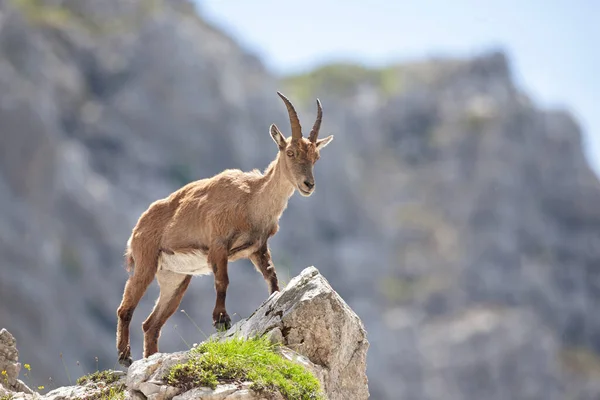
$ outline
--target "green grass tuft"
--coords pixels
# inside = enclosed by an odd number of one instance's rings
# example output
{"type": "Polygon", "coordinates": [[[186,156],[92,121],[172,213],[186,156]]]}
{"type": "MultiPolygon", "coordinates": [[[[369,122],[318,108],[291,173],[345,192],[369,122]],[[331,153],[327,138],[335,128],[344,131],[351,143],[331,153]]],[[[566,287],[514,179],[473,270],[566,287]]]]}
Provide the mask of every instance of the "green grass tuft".
{"type": "Polygon", "coordinates": [[[126,387],[124,383],[117,383],[121,377],[113,371],[109,370],[99,371],[77,378],[77,385],[81,385],[94,384],[99,391],[96,392],[91,395],[85,397],[83,400],[123,400],[125,397],[125,389],[126,387]]]}
{"type": "Polygon", "coordinates": [[[112,387],[102,391],[97,395],[92,397],[88,397],[84,400],[125,400],[125,387],[123,384],[122,386],[112,387]]]}
{"type": "Polygon", "coordinates": [[[221,342],[213,340],[202,343],[191,351],[193,355],[188,362],[173,366],[166,377],[167,384],[187,390],[201,386],[215,388],[220,383],[228,383],[252,381],[251,389],[260,392],[274,392],[278,391],[286,398],[292,400],[315,400],[324,399],[319,382],[316,377],[302,366],[285,359],[280,355],[276,353],[276,347],[265,337],[249,339],[236,338],[221,342]]]}
{"type": "Polygon", "coordinates": [[[84,385],[90,383],[98,383],[102,382],[108,385],[116,382],[121,378],[114,371],[108,370],[103,371],[97,371],[93,373],[83,376],[77,379],[77,385],[84,385]]]}

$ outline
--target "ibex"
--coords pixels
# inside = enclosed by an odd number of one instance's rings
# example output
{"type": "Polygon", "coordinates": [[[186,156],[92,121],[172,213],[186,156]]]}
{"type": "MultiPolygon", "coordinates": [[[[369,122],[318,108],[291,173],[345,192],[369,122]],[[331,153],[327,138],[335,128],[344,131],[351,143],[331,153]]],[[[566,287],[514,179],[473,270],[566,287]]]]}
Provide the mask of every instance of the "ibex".
{"type": "Polygon", "coordinates": [[[214,274],[216,302],[213,312],[213,326],[219,330],[231,328],[231,320],[226,310],[225,303],[228,284],[228,263],[247,257],[263,276],[268,286],[269,294],[279,291],[278,280],[267,242],[279,229],[278,222],[292,194],[297,190],[306,198],[315,191],[314,165],[319,158],[319,152],[332,141],[333,135],[318,140],[322,116],[321,102],[317,99],[317,118],[307,139],[303,137],[299,119],[292,103],[278,91],[287,109],[291,125],[291,137],[286,139],[275,124],[270,125],[270,134],[280,150],[262,175],[258,170],[246,173],[236,169],[228,169],[208,179],[197,180],[184,186],[166,198],[155,201],[140,217],[128,241],[125,256],[127,271],[133,270],[126,283],[122,300],[118,308],[117,343],[119,362],[127,368],[131,363],[129,328],[134,310],[150,284],[156,276],[160,289],[160,295],[151,313],[142,325],[144,333],[144,358],[158,352],[158,341],[162,327],[178,308],[193,275],[214,274]]]}

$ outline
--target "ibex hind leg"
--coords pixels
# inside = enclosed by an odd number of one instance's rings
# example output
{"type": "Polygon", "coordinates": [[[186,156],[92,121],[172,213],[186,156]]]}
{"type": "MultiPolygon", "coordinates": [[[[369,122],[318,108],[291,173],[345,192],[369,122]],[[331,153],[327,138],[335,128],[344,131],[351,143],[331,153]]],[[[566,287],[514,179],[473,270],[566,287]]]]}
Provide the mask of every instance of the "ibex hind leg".
{"type": "Polygon", "coordinates": [[[179,306],[184,295],[190,283],[192,276],[172,272],[165,270],[160,270],[157,274],[157,279],[160,289],[160,294],[152,312],[143,324],[144,336],[144,358],[148,357],[158,351],[158,342],[161,330],[166,322],[175,312],[179,306]]]}
{"type": "Polygon", "coordinates": [[[130,344],[130,323],[135,309],[149,286],[153,280],[157,269],[157,263],[156,258],[150,262],[144,263],[142,259],[136,263],[133,275],[131,275],[126,283],[121,303],[117,311],[118,320],[117,327],[117,346],[119,361],[120,364],[126,367],[132,364],[130,344]]]}

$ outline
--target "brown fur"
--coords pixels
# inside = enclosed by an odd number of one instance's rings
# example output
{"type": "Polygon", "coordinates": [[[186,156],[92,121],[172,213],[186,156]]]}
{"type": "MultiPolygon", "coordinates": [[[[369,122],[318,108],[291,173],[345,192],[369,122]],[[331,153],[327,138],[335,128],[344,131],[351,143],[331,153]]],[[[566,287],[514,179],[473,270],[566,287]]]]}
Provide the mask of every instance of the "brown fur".
{"type": "Polygon", "coordinates": [[[191,276],[158,268],[161,252],[168,256],[200,253],[206,256],[215,280],[216,300],[213,312],[213,324],[218,328],[230,328],[230,318],[226,310],[225,302],[228,283],[228,262],[248,257],[266,281],[270,294],[279,290],[276,272],[267,242],[278,230],[278,221],[295,189],[305,196],[310,196],[314,190],[313,166],[319,158],[319,151],[331,141],[333,136],[317,140],[321,111],[320,105],[314,141],[301,137],[300,126],[291,103],[279,93],[286,104],[296,135],[285,139],[277,127],[271,124],[270,132],[279,149],[277,156],[263,174],[257,171],[226,170],[209,179],[203,179],[187,184],[166,198],[154,202],[140,217],[129,240],[125,257],[128,271],[134,270],[126,283],[122,300],[118,309],[117,344],[120,362],[128,366],[131,362],[129,327],[133,313],[145,291],[156,275],[160,288],[160,296],[151,314],[143,323],[144,337],[144,358],[158,351],[158,340],[162,326],[177,309],[190,282],[191,276]]]}

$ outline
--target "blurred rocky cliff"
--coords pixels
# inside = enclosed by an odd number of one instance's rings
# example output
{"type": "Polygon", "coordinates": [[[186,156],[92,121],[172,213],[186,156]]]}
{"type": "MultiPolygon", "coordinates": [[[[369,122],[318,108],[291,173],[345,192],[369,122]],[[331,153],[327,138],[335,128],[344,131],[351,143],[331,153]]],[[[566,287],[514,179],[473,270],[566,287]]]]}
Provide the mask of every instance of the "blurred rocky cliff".
{"type": "MultiPolygon", "coordinates": [[[[59,352],[73,377],[97,368],[112,368],[116,361],[115,339],[116,311],[126,278],[122,256],[126,240],[140,213],[151,203],[191,180],[210,176],[225,168],[264,169],[277,151],[267,131],[272,121],[289,133],[287,114],[275,91],[281,90],[298,106],[305,127],[313,123],[318,96],[325,107],[321,135],[336,134],[315,168],[317,191],[310,199],[293,196],[271,246],[280,277],[285,280],[314,263],[361,318],[369,334],[368,372],[372,399],[596,399],[600,393],[600,315],[594,312],[600,304],[600,184],[584,159],[578,125],[566,111],[540,109],[513,83],[509,61],[502,52],[491,52],[466,60],[429,60],[375,70],[352,65],[330,65],[300,76],[280,78],[267,71],[261,61],[202,19],[187,0],[0,0],[0,324],[19,338],[21,362],[31,364],[37,384],[68,383],[60,366],[59,352]]],[[[228,308],[234,320],[248,316],[267,296],[266,284],[248,261],[232,264],[228,308]]],[[[211,334],[210,317],[215,298],[212,278],[195,278],[181,305],[207,334],[211,334]]],[[[178,313],[167,323],[160,341],[162,351],[177,351],[203,339],[185,315],[178,313]]],[[[158,291],[154,284],[133,317],[132,340],[133,357],[141,357],[141,323],[150,312],[158,291]]]]}

